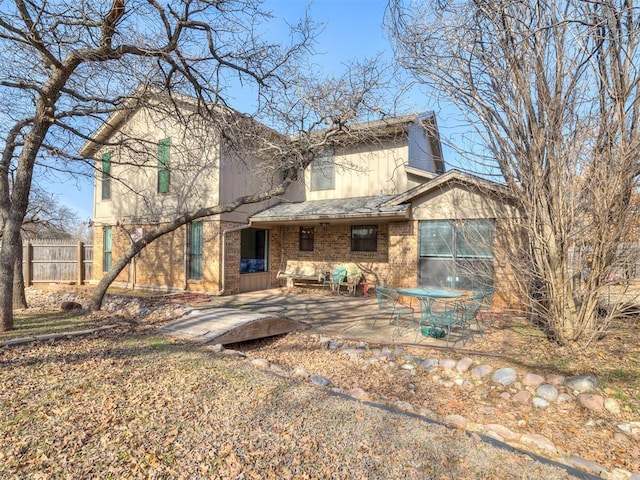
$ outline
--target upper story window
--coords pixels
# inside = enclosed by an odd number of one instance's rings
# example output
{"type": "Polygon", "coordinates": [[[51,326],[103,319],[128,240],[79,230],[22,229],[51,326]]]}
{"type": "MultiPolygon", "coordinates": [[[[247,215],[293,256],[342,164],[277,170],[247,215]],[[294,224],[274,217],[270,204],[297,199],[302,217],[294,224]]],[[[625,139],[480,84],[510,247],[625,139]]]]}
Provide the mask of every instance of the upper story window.
{"type": "Polygon", "coordinates": [[[314,251],[314,227],[300,227],[299,238],[299,251],[314,251]]]}
{"type": "Polygon", "coordinates": [[[369,225],[367,226],[351,226],[351,252],[377,252],[377,225],[369,225]]]}
{"type": "Polygon", "coordinates": [[[158,146],[158,165],[157,188],[157,193],[168,193],[170,182],[170,138],[166,138],[159,141],[158,146]]]}
{"type": "Polygon", "coordinates": [[[327,149],[320,155],[311,162],[310,175],[310,190],[330,190],[335,188],[335,166],[334,153],[332,149],[327,149]]]}
{"type": "Polygon", "coordinates": [[[102,154],[102,169],[101,184],[102,200],[111,200],[111,152],[106,152],[102,154]]]}

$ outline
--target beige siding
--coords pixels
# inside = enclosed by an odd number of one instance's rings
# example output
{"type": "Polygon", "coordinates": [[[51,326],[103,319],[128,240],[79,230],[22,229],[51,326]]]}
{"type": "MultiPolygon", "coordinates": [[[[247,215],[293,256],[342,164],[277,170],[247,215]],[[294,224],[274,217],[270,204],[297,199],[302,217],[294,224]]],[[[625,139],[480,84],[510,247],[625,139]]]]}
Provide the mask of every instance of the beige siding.
{"type": "Polygon", "coordinates": [[[487,218],[512,217],[516,215],[516,210],[508,204],[498,199],[489,192],[471,188],[458,184],[448,184],[441,189],[434,190],[413,201],[412,214],[413,218],[417,220],[487,218]]]}
{"type": "Polygon", "coordinates": [[[95,210],[94,221],[98,224],[112,224],[118,221],[127,223],[131,220],[141,223],[167,220],[178,212],[218,203],[218,178],[219,150],[216,137],[204,128],[199,129],[191,121],[188,133],[171,117],[159,118],[159,114],[140,109],[110,141],[123,144],[104,149],[96,155],[96,162],[100,170],[102,153],[110,150],[112,163],[111,200],[102,201],[101,170],[97,171],[95,179],[95,210]],[[165,194],[157,194],[157,159],[158,141],[170,138],[170,169],[171,173],[169,192],[165,194]]]}
{"type": "Polygon", "coordinates": [[[306,200],[318,200],[355,197],[372,196],[382,194],[400,194],[415,185],[409,183],[404,167],[408,160],[408,148],[405,139],[396,141],[389,141],[375,145],[366,145],[358,149],[351,149],[347,151],[337,151],[334,156],[335,162],[335,189],[311,191],[310,186],[310,168],[305,172],[306,194],[306,200]]]}

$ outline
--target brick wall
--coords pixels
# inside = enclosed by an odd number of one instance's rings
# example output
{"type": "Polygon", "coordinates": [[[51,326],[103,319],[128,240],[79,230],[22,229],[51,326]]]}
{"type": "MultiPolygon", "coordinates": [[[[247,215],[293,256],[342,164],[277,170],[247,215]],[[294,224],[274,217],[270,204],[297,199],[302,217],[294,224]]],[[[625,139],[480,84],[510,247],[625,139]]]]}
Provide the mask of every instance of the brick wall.
{"type": "Polygon", "coordinates": [[[408,221],[406,222],[394,222],[389,225],[389,254],[390,258],[388,275],[384,284],[401,287],[415,287],[417,284],[418,260],[418,221],[408,221]]]}
{"type": "Polygon", "coordinates": [[[391,243],[390,226],[386,224],[378,224],[377,243],[377,252],[351,252],[351,225],[345,224],[336,224],[327,226],[315,226],[314,233],[314,251],[299,251],[299,226],[287,226],[272,228],[270,232],[271,245],[270,252],[270,265],[272,285],[277,286],[279,281],[275,278],[278,270],[286,270],[286,261],[290,260],[298,262],[303,261],[308,262],[320,269],[332,269],[337,266],[347,264],[357,264],[364,274],[366,280],[380,283],[390,276],[389,269],[390,247],[391,243]]]}
{"type": "MultiPolygon", "coordinates": [[[[206,219],[203,223],[203,280],[194,280],[186,279],[185,264],[185,244],[188,226],[186,225],[157,239],[145,248],[136,258],[134,262],[124,269],[117,278],[116,282],[131,286],[131,282],[135,279],[136,286],[168,290],[175,289],[182,290],[214,292],[220,290],[220,241],[221,235],[220,222],[206,219]],[[132,269],[135,264],[135,277],[132,269]]],[[[98,281],[102,277],[103,253],[103,237],[104,227],[94,228],[94,281],[98,281]]],[[[128,246],[130,241],[128,236],[122,228],[113,226],[112,257],[113,261],[120,257],[128,246]]],[[[128,225],[126,230],[133,232],[138,228],[142,228],[145,233],[153,229],[153,225],[128,225]]]]}

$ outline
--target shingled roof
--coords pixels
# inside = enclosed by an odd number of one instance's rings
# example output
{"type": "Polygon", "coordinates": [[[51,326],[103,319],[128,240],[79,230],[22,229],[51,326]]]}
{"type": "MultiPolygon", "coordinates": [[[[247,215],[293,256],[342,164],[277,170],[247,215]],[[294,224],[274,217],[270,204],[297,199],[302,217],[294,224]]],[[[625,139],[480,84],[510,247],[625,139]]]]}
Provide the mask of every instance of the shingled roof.
{"type": "Polygon", "coordinates": [[[388,205],[396,197],[392,195],[380,195],[378,196],[358,197],[352,198],[308,201],[295,203],[283,202],[269,208],[252,216],[251,224],[264,223],[286,223],[290,222],[300,223],[301,221],[318,222],[332,220],[352,220],[374,218],[381,218],[401,220],[409,218],[410,204],[388,205]]]}

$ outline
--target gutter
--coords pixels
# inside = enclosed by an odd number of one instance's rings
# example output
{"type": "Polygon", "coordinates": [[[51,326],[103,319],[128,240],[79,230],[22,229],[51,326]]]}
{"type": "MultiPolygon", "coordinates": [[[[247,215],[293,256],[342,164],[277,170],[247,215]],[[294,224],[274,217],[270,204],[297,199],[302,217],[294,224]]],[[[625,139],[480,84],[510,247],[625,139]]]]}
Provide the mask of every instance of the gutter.
{"type": "Polygon", "coordinates": [[[250,223],[228,228],[222,231],[222,235],[221,254],[221,288],[219,291],[211,293],[211,295],[216,296],[220,296],[224,294],[226,289],[225,285],[226,281],[225,275],[226,253],[226,233],[233,232],[243,230],[251,227],[251,221],[250,223]]]}

